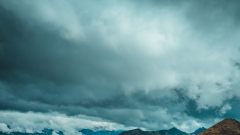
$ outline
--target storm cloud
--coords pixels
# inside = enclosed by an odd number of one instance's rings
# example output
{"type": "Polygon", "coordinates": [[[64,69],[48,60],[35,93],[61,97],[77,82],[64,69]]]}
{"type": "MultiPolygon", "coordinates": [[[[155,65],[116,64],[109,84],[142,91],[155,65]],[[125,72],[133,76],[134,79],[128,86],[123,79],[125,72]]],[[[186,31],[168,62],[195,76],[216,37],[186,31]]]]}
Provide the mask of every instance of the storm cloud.
{"type": "MultiPolygon", "coordinates": [[[[240,34],[239,1],[153,1],[136,0],[130,1],[77,1],[73,0],[67,1],[62,0],[54,1],[29,1],[0,1],[0,104],[1,116],[5,113],[21,114],[28,118],[27,114],[44,115],[48,118],[54,113],[60,116],[71,118],[80,115],[97,118],[101,121],[106,121],[122,125],[121,129],[128,127],[139,127],[148,130],[158,130],[175,126],[185,131],[191,132],[201,126],[208,126],[225,117],[233,117],[240,120],[239,112],[240,84],[240,34]]],[[[5,121],[0,121],[0,129],[7,129],[2,123],[9,123],[5,121]]]]}

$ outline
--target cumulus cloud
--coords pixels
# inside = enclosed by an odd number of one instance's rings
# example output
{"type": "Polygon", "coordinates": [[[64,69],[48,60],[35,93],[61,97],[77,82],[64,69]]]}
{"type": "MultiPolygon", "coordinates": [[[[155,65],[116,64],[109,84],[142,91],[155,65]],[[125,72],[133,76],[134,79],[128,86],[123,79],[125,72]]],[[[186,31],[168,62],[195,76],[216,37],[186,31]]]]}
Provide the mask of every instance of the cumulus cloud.
{"type": "Polygon", "coordinates": [[[0,31],[0,109],[26,112],[30,111],[43,113],[56,112],[70,116],[81,115],[93,117],[97,117],[127,126],[141,127],[147,129],[155,130],[177,125],[182,129],[191,130],[197,126],[189,126],[183,122],[192,119],[201,123],[212,123],[215,118],[221,119],[226,116],[240,118],[233,111],[239,110],[236,103],[239,99],[240,77],[239,63],[240,54],[238,18],[239,6],[237,1],[226,2],[222,1],[217,2],[201,1],[183,1],[179,2],[167,1],[107,1],[103,2],[95,1],[62,1],[0,1],[0,31]],[[226,106],[226,101],[231,108],[226,106]],[[220,115],[215,112],[220,110],[220,115]]]}
{"type": "Polygon", "coordinates": [[[5,133],[10,133],[11,131],[5,123],[0,123],[0,131],[1,131],[5,133]]]}
{"type": "Polygon", "coordinates": [[[220,109],[219,114],[221,116],[225,114],[226,114],[226,112],[232,109],[231,105],[230,104],[226,104],[220,109]]]}
{"type": "Polygon", "coordinates": [[[54,131],[53,130],[52,135],[59,135],[54,131]]]}

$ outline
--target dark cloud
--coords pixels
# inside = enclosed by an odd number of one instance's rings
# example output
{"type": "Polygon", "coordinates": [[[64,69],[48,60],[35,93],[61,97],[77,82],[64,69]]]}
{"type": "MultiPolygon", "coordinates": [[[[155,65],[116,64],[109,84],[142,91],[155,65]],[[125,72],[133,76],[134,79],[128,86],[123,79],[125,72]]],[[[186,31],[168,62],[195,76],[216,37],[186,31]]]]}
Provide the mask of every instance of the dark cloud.
{"type": "Polygon", "coordinates": [[[142,127],[147,129],[154,130],[176,126],[183,130],[190,131],[199,126],[212,124],[214,120],[226,117],[233,117],[240,119],[236,113],[239,109],[238,104],[240,94],[238,90],[240,77],[239,64],[239,33],[238,1],[227,2],[223,1],[161,1],[108,1],[104,3],[96,1],[83,2],[73,1],[30,1],[16,2],[4,1],[0,2],[0,90],[0,111],[8,110],[26,112],[30,111],[41,112],[47,115],[51,112],[57,112],[71,116],[79,114],[99,118],[127,126],[142,127]]]}

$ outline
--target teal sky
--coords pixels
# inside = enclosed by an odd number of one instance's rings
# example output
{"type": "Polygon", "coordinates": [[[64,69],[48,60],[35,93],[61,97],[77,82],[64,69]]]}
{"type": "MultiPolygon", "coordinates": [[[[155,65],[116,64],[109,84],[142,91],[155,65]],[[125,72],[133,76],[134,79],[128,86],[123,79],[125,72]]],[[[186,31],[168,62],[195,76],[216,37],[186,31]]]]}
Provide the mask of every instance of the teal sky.
{"type": "Polygon", "coordinates": [[[239,112],[240,86],[240,17],[240,10],[239,1],[209,1],[205,0],[199,1],[195,0],[181,1],[169,0],[105,0],[101,1],[93,0],[87,1],[67,0],[49,0],[34,1],[25,0],[21,1],[0,1],[0,130],[7,132],[14,131],[25,131],[29,132],[38,131],[45,127],[61,130],[69,134],[74,134],[78,129],[87,128],[96,130],[101,129],[130,129],[138,127],[147,130],[157,130],[175,127],[187,132],[191,132],[200,127],[207,127],[225,118],[230,117],[240,120],[239,112]],[[11,125],[10,129],[5,125],[11,125]]]}

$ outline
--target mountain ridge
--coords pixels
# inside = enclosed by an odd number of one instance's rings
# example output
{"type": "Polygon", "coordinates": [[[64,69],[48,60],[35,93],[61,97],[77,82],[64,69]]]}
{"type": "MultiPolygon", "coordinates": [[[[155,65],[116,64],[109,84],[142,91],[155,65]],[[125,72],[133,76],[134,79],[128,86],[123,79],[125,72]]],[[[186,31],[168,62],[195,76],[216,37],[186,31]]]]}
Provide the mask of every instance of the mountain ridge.
{"type": "Polygon", "coordinates": [[[144,131],[140,129],[136,129],[125,131],[119,134],[120,135],[192,135],[194,134],[189,134],[180,130],[175,127],[172,128],[167,130],[150,131],[144,131]]]}
{"type": "MultiPolygon", "coordinates": [[[[230,118],[227,118],[215,124],[211,127],[207,129],[203,127],[199,128],[192,133],[187,133],[180,130],[175,127],[172,128],[167,130],[148,131],[144,131],[140,129],[139,128],[126,131],[118,130],[115,131],[105,130],[94,131],[90,129],[83,129],[78,132],[82,133],[84,135],[240,135],[240,122],[234,119],[230,118]]],[[[42,133],[25,133],[17,132],[5,133],[1,131],[0,130],[0,135],[52,135],[54,130],[52,129],[44,128],[46,129],[42,130],[42,133]]],[[[64,133],[60,131],[57,131],[56,134],[60,135],[64,135],[64,133]]]]}
{"type": "MultiPolygon", "coordinates": [[[[174,127],[172,128],[167,130],[149,131],[144,131],[140,129],[139,128],[126,131],[120,130],[114,130],[112,131],[108,130],[104,130],[94,131],[90,129],[83,129],[78,132],[80,132],[84,135],[196,135],[195,132],[201,128],[198,129],[193,133],[188,134],[188,133],[182,131],[174,127]]],[[[0,131],[0,135],[52,135],[52,134],[54,130],[45,128],[46,129],[42,130],[42,133],[29,133],[17,132],[5,133],[0,131]]],[[[62,135],[64,135],[64,133],[60,131],[58,131],[57,134],[62,135]]]]}
{"type": "Polygon", "coordinates": [[[197,129],[192,133],[190,134],[192,135],[196,135],[206,130],[206,128],[204,127],[202,127],[197,129]]]}
{"type": "Polygon", "coordinates": [[[117,135],[121,133],[122,132],[124,131],[122,130],[104,130],[94,131],[90,129],[83,129],[78,132],[80,132],[84,135],[117,135]]]}
{"type": "Polygon", "coordinates": [[[240,122],[234,119],[230,118],[227,118],[217,123],[203,132],[197,135],[240,135],[240,122]]]}

